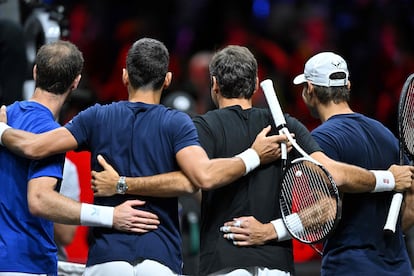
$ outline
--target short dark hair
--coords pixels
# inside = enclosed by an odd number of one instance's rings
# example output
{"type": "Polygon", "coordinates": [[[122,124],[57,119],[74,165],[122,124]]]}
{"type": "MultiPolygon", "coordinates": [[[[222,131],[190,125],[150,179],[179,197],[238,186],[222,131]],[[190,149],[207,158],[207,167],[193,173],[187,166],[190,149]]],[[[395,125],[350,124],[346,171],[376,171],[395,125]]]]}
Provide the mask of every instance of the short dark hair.
{"type": "Polygon", "coordinates": [[[168,72],[169,60],[169,53],[165,45],[161,42],[155,39],[147,38],[143,38],[136,41],[129,49],[126,61],[126,69],[128,73],[130,84],[134,89],[143,88],[158,89],[162,87],[165,77],[168,72]]]}
{"type": "Polygon", "coordinates": [[[82,72],[84,61],[82,53],[79,50],[72,42],[58,40],[58,41],[46,44],[40,47],[36,56],[35,63],[37,68],[36,75],[36,86],[51,93],[58,94],[63,94],[68,90],[78,75],[82,72]]]}
{"type": "MultiPolygon", "coordinates": [[[[314,85],[314,89],[315,93],[319,100],[322,104],[326,104],[332,101],[336,104],[340,103],[341,102],[345,102],[349,103],[350,101],[350,90],[347,85],[341,86],[323,87],[325,86],[314,85]]],[[[346,74],[343,72],[337,72],[330,75],[329,78],[333,80],[334,79],[342,79],[346,78],[346,74]]]]}
{"type": "Polygon", "coordinates": [[[252,96],[256,86],[256,80],[258,67],[255,57],[247,47],[231,45],[226,47],[214,54],[209,66],[210,75],[215,76],[222,95],[226,98],[242,98],[250,99],[252,96]]]}

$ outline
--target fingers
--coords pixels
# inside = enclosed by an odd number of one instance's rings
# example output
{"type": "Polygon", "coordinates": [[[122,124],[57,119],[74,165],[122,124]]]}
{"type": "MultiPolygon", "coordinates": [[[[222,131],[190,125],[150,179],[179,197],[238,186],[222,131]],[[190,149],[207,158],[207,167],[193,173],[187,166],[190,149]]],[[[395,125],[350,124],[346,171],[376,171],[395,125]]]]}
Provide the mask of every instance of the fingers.
{"type": "Polygon", "coordinates": [[[105,170],[109,167],[111,166],[106,162],[106,161],[103,156],[99,154],[98,156],[97,154],[97,158],[98,162],[105,170]]]}
{"type": "Polygon", "coordinates": [[[122,222],[117,225],[119,225],[118,229],[122,230],[122,231],[138,233],[144,233],[157,229],[160,222],[157,216],[156,215],[146,211],[139,210],[133,209],[134,211],[127,216],[129,217],[123,224],[122,222]]]}
{"type": "Polygon", "coordinates": [[[279,144],[282,143],[286,143],[286,145],[289,141],[286,135],[285,134],[282,134],[278,135],[274,135],[274,142],[279,144]]]}
{"type": "Polygon", "coordinates": [[[137,219],[136,221],[143,222],[143,221],[148,224],[154,224],[158,225],[160,223],[157,215],[150,212],[139,210],[133,214],[135,215],[137,219]]]}
{"type": "Polygon", "coordinates": [[[145,233],[149,232],[158,228],[158,227],[154,225],[153,227],[151,224],[151,226],[143,224],[138,224],[138,225],[130,227],[128,231],[128,232],[139,233],[145,233]]]}
{"type": "Polygon", "coordinates": [[[129,232],[140,233],[146,233],[150,231],[158,229],[159,221],[147,221],[145,222],[134,222],[129,224],[124,227],[123,231],[129,232]]]}
{"type": "Polygon", "coordinates": [[[269,124],[268,126],[262,129],[262,130],[258,135],[259,137],[259,135],[263,136],[267,136],[267,135],[270,131],[271,130],[271,126],[269,124]]]}
{"type": "Polygon", "coordinates": [[[248,242],[249,238],[248,236],[243,229],[239,227],[227,226],[222,226],[225,228],[223,229],[229,231],[223,235],[223,239],[224,238],[230,241],[236,246],[246,246],[251,244],[248,242]]]}
{"type": "Polygon", "coordinates": [[[132,209],[134,210],[133,214],[137,219],[134,221],[138,221],[143,222],[139,219],[141,219],[145,220],[146,223],[149,222],[156,224],[159,224],[158,216],[155,214],[150,212],[137,209],[133,208],[133,206],[141,206],[145,205],[146,202],[145,201],[137,200],[129,200],[125,202],[125,204],[129,204],[132,209]]]}
{"type": "Polygon", "coordinates": [[[124,201],[126,202],[123,204],[127,204],[131,206],[132,209],[135,206],[141,206],[145,205],[146,202],[141,200],[135,199],[134,200],[130,200],[124,201]]]}
{"type": "Polygon", "coordinates": [[[6,123],[7,123],[6,107],[7,106],[3,105],[0,108],[0,121],[6,123]]]}
{"type": "Polygon", "coordinates": [[[226,239],[233,241],[233,245],[240,246],[247,245],[247,243],[245,242],[248,238],[247,233],[245,229],[243,229],[243,220],[237,219],[235,219],[235,220],[227,222],[221,228],[220,226],[220,231],[224,233],[226,233],[222,236],[226,239]]]}
{"type": "Polygon", "coordinates": [[[227,229],[229,228],[222,228],[225,227],[237,227],[242,228],[243,226],[243,222],[244,224],[247,220],[248,219],[239,218],[235,218],[231,221],[227,221],[229,222],[224,223],[223,227],[220,228],[227,229]]]}

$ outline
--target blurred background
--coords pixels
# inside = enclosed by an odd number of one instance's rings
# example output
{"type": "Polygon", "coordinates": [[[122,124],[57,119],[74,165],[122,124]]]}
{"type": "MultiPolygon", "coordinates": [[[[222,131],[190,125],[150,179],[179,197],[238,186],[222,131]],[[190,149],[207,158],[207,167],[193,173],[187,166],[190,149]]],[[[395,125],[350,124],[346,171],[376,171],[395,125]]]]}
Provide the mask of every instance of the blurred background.
{"type": "MultiPolygon", "coordinates": [[[[311,117],[301,99],[301,87],[295,87],[292,83],[293,78],[303,71],[304,64],[309,57],[320,51],[333,51],[344,57],[348,64],[352,86],[351,106],[356,111],[380,120],[397,135],[397,107],[399,95],[404,81],[414,70],[414,0],[310,0],[155,0],[148,1],[108,0],[0,0],[0,19],[12,21],[22,28],[23,40],[9,36],[0,28],[0,35],[7,36],[0,45],[9,42],[15,48],[24,47],[26,59],[18,63],[16,59],[9,61],[4,56],[4,47],[0,49],[0,86],[8,80],[7,74],[17,74],[24,78],[25,87],[21,91],[4,88],[0,96],[3,104],[31,93],[31,68],[37,48],[45,42],[59,38],[70,40],[84,53],[85,63],[81,86],[72,96],[62,112],[61,119],[62,124],[85,108],[96,102],[105,103],[127,99],[127,92],[120,80],[127,50],[134,41],[142,37],[152,37],[163,41],[170,51],[173,76],[172,86],[165,92],[162,100],[164,104],[194,114],[201,114],[213,108],[210,98],[209,87],[208,63],[212,53],[225,45],[234,44],[247,46],[258,59],[260,80],[270,78],[274,81],[283,110],[301,120],[311,131],[319,122],[311,117]],[[11,91],[17,91],[14,99],[6,99],[5,95],[11,91]]],[[[193,234],[199,213],[196,199],[182,199],[184,240],[188,260],[187,271],[190,275],[197,264],[196,258],[198,248],[194,243],[198,237],[193,234]]],[[[311,247],[295,244],[295,258],[298,264],[312,260],[318,264],[319,257],[311,247]]],[[[83,262],[86,257],[84,252],[87,245],[77,247],[76,242],[68,250],[69,260],[83,262]]],[[[260,90],[254,97],[254,105],[266,107],[266,102],[260,90]]],[[[92,195],[82,189],[81,200],[92,201],[92,195]]],[[[89,188],[89,177],[86,173],[84,182],[89,188]]]]}

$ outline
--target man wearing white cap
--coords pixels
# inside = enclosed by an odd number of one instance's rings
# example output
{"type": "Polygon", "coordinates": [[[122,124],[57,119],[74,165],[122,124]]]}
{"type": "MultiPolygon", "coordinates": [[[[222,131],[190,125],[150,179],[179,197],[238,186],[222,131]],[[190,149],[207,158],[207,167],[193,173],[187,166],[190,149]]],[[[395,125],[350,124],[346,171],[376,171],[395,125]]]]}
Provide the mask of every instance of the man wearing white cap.
{"type": "MultiPolygon", "coordinates": [[[[350,84],[347,64],[341,56],[331,52],[322,52],[310,58],[305,64],[304,73],[299,75],[294,79],[293,84],[303,84],[302,97],[312,115],[321,120],[322,124],[312,131],[312,135],[327,155],[333,159],[369,169],[384,169],[395,163],[399,162],[399,150],[397,138],[383,125],[379,122],[363,115],[352,111],[349,105],[350,99],[350,84]]],[[[321,275],[412,275],[411,266],[403,236],[401,224],[397,225],[396,233],[388,236],[384,234],[383,230],[393,194],[392,192],[381,192],[383,193],[343,194],[343,205],[342,218],[335,232],[324,244],[321,275]]]]}

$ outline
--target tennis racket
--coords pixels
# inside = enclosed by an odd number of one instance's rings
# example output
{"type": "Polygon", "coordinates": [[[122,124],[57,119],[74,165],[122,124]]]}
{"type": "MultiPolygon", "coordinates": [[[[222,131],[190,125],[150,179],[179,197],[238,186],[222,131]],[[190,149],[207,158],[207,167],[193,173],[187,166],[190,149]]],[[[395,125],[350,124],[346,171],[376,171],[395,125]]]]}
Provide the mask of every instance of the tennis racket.
{"type": "Polygon", "coordinates": [[[285,168],[281,185],[281,192],[279,200],[282,217],[284,223],[291,236],[300,242],[313,245],[324,240],[332,233],[340,219],[341,211],[341,201],[337,187],[330,174],[323,166],[304,151],[296,142],[291,135],[287,127],[286,122],[274,89],[272,80],[268,79],[261,82],[260,85],[264,93],[276,126],[282,134],[286,135],[289,141],[292,145],[302,156],[294,160],[285,168]]]}
{"type": "MultiPolygon", "coordinates": [[[[405,153],[412,162],[414,155],[414,74],[411,74],[405,82],[400,95],[398,110],[399,147],[400,166],[405,163],[405,153]]],[[[390,207],[386,222],[384,227],[384,231],[394,233],[399,215],[403,197],[403,193],[395,193],[393,196],[390,207]]]]}

